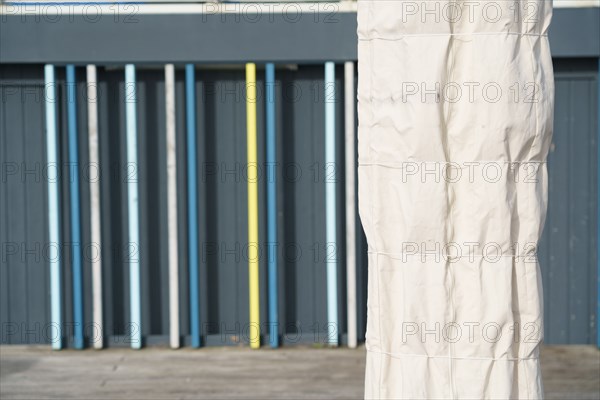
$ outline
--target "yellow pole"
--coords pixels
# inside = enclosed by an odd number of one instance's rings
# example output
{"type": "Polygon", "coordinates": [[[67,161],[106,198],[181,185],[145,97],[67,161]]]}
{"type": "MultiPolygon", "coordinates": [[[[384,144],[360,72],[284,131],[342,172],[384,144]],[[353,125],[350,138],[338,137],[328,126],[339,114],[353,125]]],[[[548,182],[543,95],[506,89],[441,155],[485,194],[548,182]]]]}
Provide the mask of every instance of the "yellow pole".
{"type": "Polygon", "coordinates": [[[247,132],[247,165],[248,187],[248,246],[249,268],[249,335],[251,348],[260,348],[259,292],[258,231],[258,174],[257,151],[256,92],[256,65],[253,63],[246,63],[246,72],[247,132]]]}

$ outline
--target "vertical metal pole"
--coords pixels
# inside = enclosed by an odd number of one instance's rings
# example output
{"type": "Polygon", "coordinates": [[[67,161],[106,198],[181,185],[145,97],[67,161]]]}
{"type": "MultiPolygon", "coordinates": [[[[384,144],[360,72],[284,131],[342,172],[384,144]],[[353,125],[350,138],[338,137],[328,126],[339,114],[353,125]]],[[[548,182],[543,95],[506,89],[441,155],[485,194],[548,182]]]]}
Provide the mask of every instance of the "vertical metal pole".
{"type": "Polygon", "coordinates": [[[60,217],[60,202],[59,195],[60,173],[57,127],[57,95],[54,65],[45,65],[44,71],[45,75],[45,96],[47,167],[49,172],[52,166],[56,172],[55,177],[48,176],[47,183],[48,197],[49,257],[50,271],[51,323],[56,332],[56,337],[51,338],[52,349],[59,350],[63,348],[62,333],[62,312],[61,303],[62,297],[61,284],[60,217]]]}
{"type": "Polygon", "coordinates": [[[269,307],[269,324],[270,328],[269,337],[270,347],[277,348],[279,344],[278,331],[279,333],[278,308],[277,247],[277,226],[276,169],[277,156],[276,152],[275,109],[275,67],[273,63],[267,63],[265,80],[266,92],[266,155],[267,197],[267,243],[268,277],[269,297],[268,301],[269,307]]]}
{"type": "Polygon", "coordinates": [[[327,331],[327,340],[330,345],[338,346],[339,325],[338,320],[337,287],[337,244],[336,221],[336,167],[335,144],[335,66],[334,62],[325,62],[325,69],[325,180],[326,202],[326,245],[325,252],[327,267],[327,314],[328,318],[327,331]]]}
{"type": "Polygon", "coordinates": [[[84,338],[82,273],[81,238],[80,204],[79,185],[78,139],[77,116],[77,85],[74,65],[66,65],[67,100],[68,128],[68,139],[70,180],[69,184],[70,190],[71,232],[73,296],[74,347],[77,349],[83,349],[84,343],[84,338]]]}
{"type": "Polygon", "coordinates": [[[178,348],[180,344],[179,321],[179,270],[178,255],[177,192],[177,173],[176,166],[177,162],[176,149],[175,93],[175,69],[173,64],[165,64],[165,92],[166,114],[167,183],[168,213],[168,243],[169,265],[169,286],[170,344],[172,348],[178,348]]]}
{"type": "Polygon", "coordinates": [[[97,70],[95,65],[87,65],[87,97],[88,119],[88,135],[90,178],[90,223],[92,251],[92,281],[93,303],[93,320],[94,328],[93,347],[100,350],[103,346],[103,315],[102,292],[102,271],[100,201],[100,189],[101,169],[99,163],[98,114],[97,70]],[[96,170],[96,176],[91,176],[92,168],[96,170]]]}
{"type": "Polygon", "coordinates": [[[199,303],[198,229],[197,174],[196,131],[195,66],[192,64],[186,64],[186,118],[187,140],[187,175],[188,197],[188,225],[189,255],[189,279],[190,301],[191,347],[196,348],[201,346],[200,326],[199,303]]]}
{"type": "Polygon", "coordinates": [[[356,293],[356,226],[355,228],[356,214],[355,183],[355,171],[356,167],[355,158],[355,103],[356,99],[354,95],[354,61],[349,61],[345,63],[345,178],[346,184],[345,188],[346,194],[346,261],[347,289],[347,330],[348,346],[351,348],[357,348],[357,316],[356,293]]]}
{"type": "Polygon", "coordinates": [[[129,258],[130,286],[130,320],[131,348],[140,349],[142,344],[141,330],[140,272],[139,226],[138,172],[137,150],[136,81],[134,64],[126,64],[125,69],[125,88],[127,155],[128,178],[127,183],[129,226],[129,246],[128,250],[129,258]]]}
{"type": "Polygon", "coordinates": [[[256,65],[253,63],[246,63],[246,94],[247,116],[247,164],[248,186],[248,246],[249,268],[249,319],[250,323],[249,332],[250,342],[251,348],[260,348],[259,293],[259,271],[258,226],[258,174],[257,149],[256,94],[256,65]]]}

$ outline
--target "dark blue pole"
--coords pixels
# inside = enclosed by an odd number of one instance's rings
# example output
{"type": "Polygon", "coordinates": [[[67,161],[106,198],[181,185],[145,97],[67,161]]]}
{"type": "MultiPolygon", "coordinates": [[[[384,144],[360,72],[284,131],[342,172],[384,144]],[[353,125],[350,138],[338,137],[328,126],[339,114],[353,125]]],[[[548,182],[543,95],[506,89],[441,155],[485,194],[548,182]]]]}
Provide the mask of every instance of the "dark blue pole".
{"type": "Polygon", "coordinates": [[[197,194],[197,165],[196,142],[196,113],[195,90],[195,66],[192,64],[186,64],[186,116],[187,138],[187,168],[188,190],[188,221],[189,255],[190,295],[191,347],[196,348],[201,346],[200,335],[199,302],[198,229],[198,216],[197,211],[198,207],[197,194]]]}
{"type": "Polygon", "coordinates": [[[278,336],[278,293],[277,264],[277,215],[276,182],[276,142],[275,119],[275,68],[273,63],[266,63],[266,76],[265,80],[266,88],[266,149],[267,175],[267,232],[268,266],[268,279],[269,295],[268,299],[270,328],[269,337],[270,346],[274,348],[278,347],[279,343],[278,336]]]}
{"type": "Polygon", "coordinates": [[[70,198],[72,253],[73,304],[74,332],[74,347],[77,349],[83,349],[83,306],[82,283],[82,274],[81,239],[79,181],[77,113],[76,78],[74,65],[67,65],[66,70],[67,90],[68,136],[70,180],[70,198]]]}

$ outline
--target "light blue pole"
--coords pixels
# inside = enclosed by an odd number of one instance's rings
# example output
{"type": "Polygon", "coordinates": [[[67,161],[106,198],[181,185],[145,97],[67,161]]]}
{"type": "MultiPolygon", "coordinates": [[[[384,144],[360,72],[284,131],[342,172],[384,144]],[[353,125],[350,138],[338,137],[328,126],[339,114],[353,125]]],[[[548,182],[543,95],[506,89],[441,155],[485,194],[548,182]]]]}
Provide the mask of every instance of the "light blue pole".
{"type": "Polygon", "coordinates": [[[59,187],[60,181],[60,167],[58,157],[57,118],[57,96],[55,76],[55,67],[51,65],[45,65],[45,97],[46,131],[47,162],[48,174],[47,183],[48,197],[49,255],[50,273],[51,323],[56,332],[56,336],[51,337],[52,350],[62,350],[62,323],[61,300],[62,296],[61,289],[60,213],[59,187]],[[49,174],[53,168],[57,175],[49,174]]]}
{"type": "Polygon", "coordinates": [[[266,77],[265,81],[266,89],[266,150],[267,172],[267,231],[268,279],[269,295],[268,299],[269,309],[269,321],[270,325],[269,340],[271,348],[277,348],[279,344],[278,335],[279,330],[278,311],[278,290],[277,267],[277,216],[276,183],[276,142],[275,119],[275,67],[273,63],[266,63],[266,77]]]}
{"type": "Polygon", "coordinates": [[[199,299],[198,231],[197,196],[197,165],[196,142],[196,122],[195,79],[195,66],[192,64],[186,64],[186,115],[187,137],[187,158],[188,192],[188,225],[189,247],[190,302],[191,344],[192,348],[198,348],[201,344],[200,332],[199,299]]]}
{"type": "Polygon", "coordinates": [[[128,248],[130,280],[130,318],[131,348],[140,349],[142,344],[141,329],[140,275],[139,216],[138,177],[137,146],[136,85],[135,66],[128,63],[125,67],[125,93],[126,113],[127,171],[128,212],[129,222],[129,244],[128,248]]]}
{"type": "Polygon", "coordinates": [[[335,150],[335,62],[326,62],[325,65],[325,146],[325,167],[324,172],[326,195],[326,239],[325,254],[327,266],[327,314],[328,318],[327,331],[327,335],[328,343],[332,345],[338,345],[339,326],[338,321],[337,286],[337,249],[336,226],[336,178],[337,172],[335,150]]]}
{"type": "Polygon", "coordinates": [[[80,212],[79,177],[78,146],[77,111],[77,97],[75,69],[74,65],[66,65],[67,103],[68,127],[69,161],[70,179],[69,185],[70,189],[71,232],[73,294],[74,342],[75,349],[83,349],[84,343],[84,335],[82,279],[81,233],[80,212]]]}

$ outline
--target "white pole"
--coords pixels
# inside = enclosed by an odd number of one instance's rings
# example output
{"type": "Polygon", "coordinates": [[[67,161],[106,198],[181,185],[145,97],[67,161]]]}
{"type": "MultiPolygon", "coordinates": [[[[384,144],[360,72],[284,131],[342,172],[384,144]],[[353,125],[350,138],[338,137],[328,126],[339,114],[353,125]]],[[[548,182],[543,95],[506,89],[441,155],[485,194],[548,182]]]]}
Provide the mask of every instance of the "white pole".
{"type": "Polygon", "coordinates": [[[47,178],[48,202],[48,234],[50,253],[49,252],[50,278],[51,322],[55,336],[51,340],[53,350],[59,350],[63,348],[62,313],[62,300],[60,236],[60,177],[59,150],[57,120],[57,92],[54,65],[48,64],[45,68],[45,96],[47,168],[54,167],[56,172],[54,179],[47,178]]]}
{"type": "Polygon", "coordinates": [[[345,63],[345,143],[346,213],[346,246],[347,290],[347,330],[348,346],[351,348],[357,348],[357,318],[356,295],[356,229],[355,225],[356,215],[355,209],[356,205],[355,198],[355,110],[354,81],[354,61],[349,61],[345,63]]]}
{"type": "Polygon", "coordinates": [[[167,168],[168,228],[169,279],[170,329],[170,342],[171,348],[178,348],[180,344],[179,319],[178,248],[177,201],[176,145],[175,97],[175,70],[173,64],[165,64],[165,89],[166,111],[166,134],[167,168]]]}
{"type": "Polygon", "coordinates": [[[101,170],[99,165],[98,124],[98,99],[96,65],[87,65],[87,97],[88,119],[89,162],[90,176],[90,214],[91,220],[90,224],[92,248],[92,282],[93,304],[93,318],[94,328],[93,347],[97,349],[103,348],[103,316],[102,293],[102,274],[101,241],[100,198],[100,188],[101,170]],[[95,171],[95,175],[91,175],[92,171],[95,171]]]}

